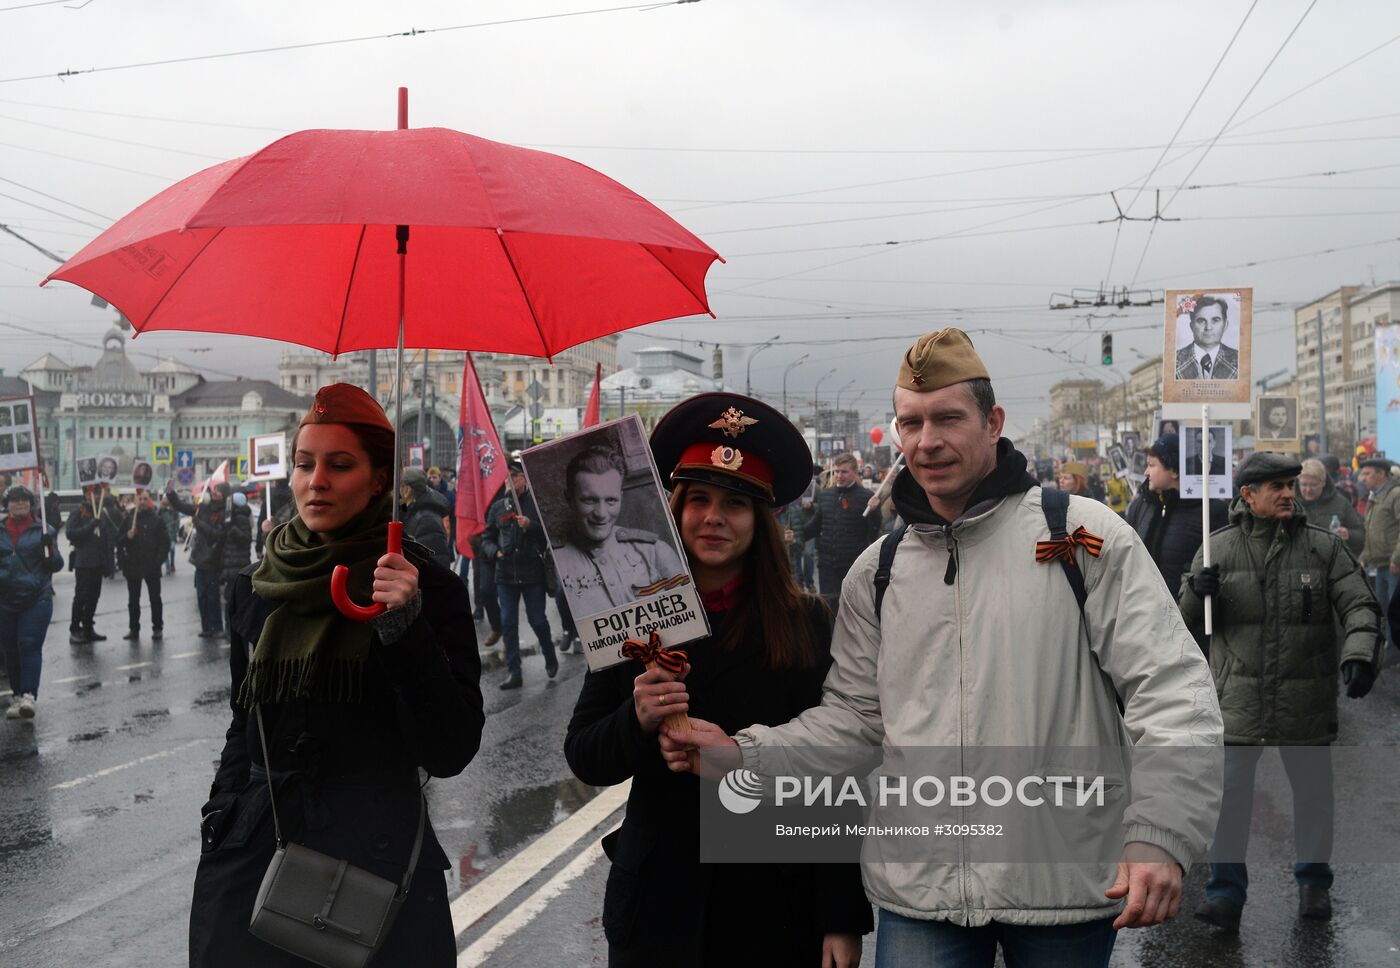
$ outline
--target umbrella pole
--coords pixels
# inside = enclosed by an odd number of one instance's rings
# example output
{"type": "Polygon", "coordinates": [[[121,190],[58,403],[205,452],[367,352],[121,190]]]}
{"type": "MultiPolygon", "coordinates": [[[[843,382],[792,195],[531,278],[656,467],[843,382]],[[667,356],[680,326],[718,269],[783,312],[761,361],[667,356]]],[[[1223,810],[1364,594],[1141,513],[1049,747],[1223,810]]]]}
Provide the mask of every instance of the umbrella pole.
{"type": "Polygon", "coordinates": [[[395,458],[393,466],[393,507],[391,521],[398,522],[400,517],[400,499],[402,455],[400,449],[399,435],[402,427],[403,370],[405,316],[405,266],[409,227],[404,224],[396,227],[397,250],[399,267],[398,305],[399,309],[396,356],[395,397],[395,458]]]}

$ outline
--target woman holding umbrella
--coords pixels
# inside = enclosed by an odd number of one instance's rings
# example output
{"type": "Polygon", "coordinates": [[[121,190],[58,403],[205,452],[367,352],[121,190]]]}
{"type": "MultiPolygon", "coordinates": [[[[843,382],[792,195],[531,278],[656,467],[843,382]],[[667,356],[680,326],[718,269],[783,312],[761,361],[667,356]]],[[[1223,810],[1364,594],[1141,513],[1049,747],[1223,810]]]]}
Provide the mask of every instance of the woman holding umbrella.
{"type": "Polygon", "coordinates": [[[797,589],[773,509],[799,497],[811,478],[811,457],[801,434],[777,411],[745,396],[709,392],[684,401],[661,419],[650,439],[658,468],[672,487],[671,506],[713,634],[686,647],[690,663],[681,677],[631,661],[587,675],[567,732],[564,751],[574,773],[587,784],[611,785],[632,777],[627,813],[620,830],[603,839],[611,864],[602,919],[612,966],[694,965],[852,966],[860,961],[861,935],[873,929],[870,907],[861,886],[858,865],[740,865],[699,863],[699,793],[694,776],[669,772],[658,747],[657,733],[665,715],[692,712],[734,730],[754,721],[777,723],[818,703],[830,657],[831,617],[822,601],[797,589]],[[736,941],[736,926],[753,924],[756,904],[770,930],[736,941]]]}
{"type": "MultiPolygon", "coordinates": [[[[484,718],[474,628],[465,586],[410,542],[400,554],[384,553],[392,506],[393,428],[377,403],[358,387],[338,383],[319,390],[294,439],[291,483],[298,515],[269,534],[263,561],[239,575],[232,591],[230,649],[233,718],[208,802],[203,806],[202,853],[195,880],[190,929],[191,966],[289,966],[306,964],[248,933],[255,896],[274,852],[273,805],[286,839],[396,882],[405,876],[423,809],[417,771],[444,778],[461,773],[479,747],[484,718]],[[350,566],[349,589],[360,602],[371,597],[388,609],[368,623],[352,622],[335,609],[328,589],[337,564],[350,566]]],[[[455,941],[442,873],[449,863],[425,818],[419,858],[402,908],[375,960],[384,965],[454,965],[455,941]]]]}

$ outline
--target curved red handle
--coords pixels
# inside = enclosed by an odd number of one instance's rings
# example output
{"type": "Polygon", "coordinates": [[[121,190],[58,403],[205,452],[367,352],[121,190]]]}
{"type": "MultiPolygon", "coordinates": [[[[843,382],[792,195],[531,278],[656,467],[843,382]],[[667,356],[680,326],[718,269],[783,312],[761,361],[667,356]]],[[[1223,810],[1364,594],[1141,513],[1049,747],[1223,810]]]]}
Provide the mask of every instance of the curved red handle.
{"type": "MultiPolygon", "coordinates": [[[[333,570],[331,578],[331,596],[334,604],[343,615],[355,621],[366,622],[384,613],[387,609],[386,605],[377,602],[367,606],[359,606],[350,600],[347,589],[349,570],[345,565],[337,565],[333,570]]],[[[402,522],[394,521],[389,524],[387,548],[388,553],[402,554],[402,522]]]]}

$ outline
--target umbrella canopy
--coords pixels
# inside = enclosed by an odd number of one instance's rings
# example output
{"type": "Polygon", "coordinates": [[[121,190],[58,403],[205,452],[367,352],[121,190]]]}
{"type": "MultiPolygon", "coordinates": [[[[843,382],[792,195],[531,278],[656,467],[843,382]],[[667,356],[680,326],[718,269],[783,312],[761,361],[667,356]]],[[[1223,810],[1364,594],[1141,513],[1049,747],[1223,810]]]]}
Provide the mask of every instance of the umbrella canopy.
{"type": "Polygon", "coordinates": [[[405,346],[550,356],[574,344],[648,322],[709,311],[703,278],[718,254],[638,194],[586,166],[552,154],[506,145],[440,127],[383,131],[307,130],[282,138],[257,153],[208,168],[166,189],[118,221],[48,277],[80,285],[118,307],[138,332],[164,329],[249,335],[291,342],[333,353],[396,346],[401,304],[395,226],[410,226],[402,304],[405,346]]]}

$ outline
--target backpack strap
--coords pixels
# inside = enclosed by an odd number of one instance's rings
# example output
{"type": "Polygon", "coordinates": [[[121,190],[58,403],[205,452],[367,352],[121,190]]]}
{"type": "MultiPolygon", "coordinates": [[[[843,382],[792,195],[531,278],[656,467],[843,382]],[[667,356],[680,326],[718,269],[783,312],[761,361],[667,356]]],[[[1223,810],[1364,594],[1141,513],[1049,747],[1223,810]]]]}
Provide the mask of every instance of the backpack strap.
{"type": "Polygon", "coordinates": [[[878,566],[873,578],[874,590],[874,608],[877,622],[881,615],[882,602],[891,579],[892,566],[898,546],[908,527],[908,523],[902,523],[888,534],[881,544],[878,566]]]}
{"type": "MultiPolygon", "coordinates": [[[[1071,496],[1064,490],[1042,488],[1041,494],[1044,517],[1050,530],[1052,539],[1059,540],[1067,537],[1067,513],[1071,496]]],[[[1087,591],[1082,572],[1074,559],[1061,559],[1061,564],[1075,596],[1082,619],[1087,599],[1087,591]]]]}

